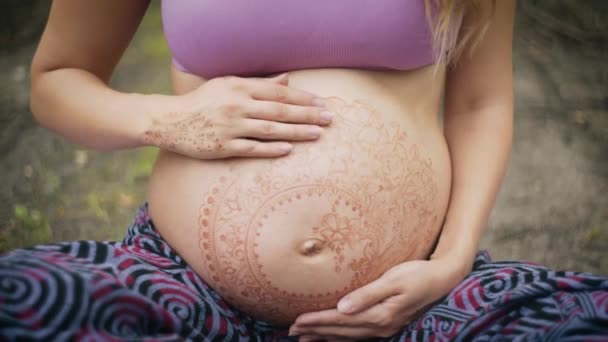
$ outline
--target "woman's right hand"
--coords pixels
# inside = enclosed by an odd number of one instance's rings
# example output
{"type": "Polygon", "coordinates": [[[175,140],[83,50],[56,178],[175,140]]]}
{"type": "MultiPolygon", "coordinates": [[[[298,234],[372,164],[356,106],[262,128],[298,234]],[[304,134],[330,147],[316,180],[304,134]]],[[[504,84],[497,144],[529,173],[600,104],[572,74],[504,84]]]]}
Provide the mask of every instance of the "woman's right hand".
{"type": "Polygon", "coordinates": [[[152,145],[193,158],[202,159],[216,159],[232,157],[278,157],[289,153],[292,148],[290,141],[305,141],[318,139],[322,131],[320,126],[327,125],[331,122],[333,115],[324,109],[323,100],[312,94],[288,86],[288,75],[285,73],[272,78],[242,78],[230,76],[211,79],[192,92],[177,97],[180,102],[178,112],[165,114],[155,119],[144,138],[145,143],[152,145]]]}

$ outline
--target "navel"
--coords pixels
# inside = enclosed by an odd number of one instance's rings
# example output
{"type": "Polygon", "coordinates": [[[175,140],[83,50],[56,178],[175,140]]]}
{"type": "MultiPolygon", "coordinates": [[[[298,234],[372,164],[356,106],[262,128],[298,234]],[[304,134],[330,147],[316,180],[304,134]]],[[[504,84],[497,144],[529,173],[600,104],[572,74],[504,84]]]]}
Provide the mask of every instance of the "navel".
{"type": "Polygon", "coordinates": [[[304,256],[312,256],[320,254],[323,250],[325,246],[325,245],[324,241],[317,239],[312,238],[314,239],[307,239],[300,243],[298,250],[299,253],[304,256]]]}

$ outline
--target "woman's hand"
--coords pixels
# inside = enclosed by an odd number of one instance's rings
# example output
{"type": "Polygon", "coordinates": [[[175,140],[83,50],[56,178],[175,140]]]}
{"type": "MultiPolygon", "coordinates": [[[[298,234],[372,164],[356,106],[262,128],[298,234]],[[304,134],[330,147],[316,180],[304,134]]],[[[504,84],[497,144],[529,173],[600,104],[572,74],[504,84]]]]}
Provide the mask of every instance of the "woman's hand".
{"type": "Polygon", "coordinates": [[[355,340],[359,338],[382,337],[390,337],[397,333],[425,310],[428,306],[447,294],[464,278],[464,268],[463,263],[448,259],[408,261],[391,268],[376,280],[352,292],[341,299],[336,309],[301,314],[290,328],[289,335],[300,335],[300,341],[314,341],[318,340],[341,341],[345,338],[355,340]]]}
{"type": "Polygon", "coordinates": [[[178,97],[179,105],[179,112],[167,114],[155,119],[144,137],[145,143],[198,159],[215,159],[231,157],[277,157],[290,153],[292,146],[287,141],[302,141],[318,139],[322,131],[321,125],[328,125],[334,115],[324,110],[322,100],[307,92],[289,87],[287,73],[271,78],[254,78],[222,77],[210,80],[194,91],[178,97]]]}

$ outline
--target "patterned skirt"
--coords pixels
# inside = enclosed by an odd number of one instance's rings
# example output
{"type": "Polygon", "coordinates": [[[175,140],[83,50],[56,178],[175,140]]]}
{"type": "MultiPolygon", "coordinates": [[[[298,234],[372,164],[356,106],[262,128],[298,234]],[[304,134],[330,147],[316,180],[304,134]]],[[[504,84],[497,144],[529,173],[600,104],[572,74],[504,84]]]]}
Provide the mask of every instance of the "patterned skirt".
{"type": "MultiPolygon", "coordinates": [[[[229,305],[186,264],[155,230],[144,205],[138,211],[135,219],[122,242],[81,241],[44,245],[15,250],[0,257],[0,341],[30,340],[51,341],[75,340],[90,341],[136,340],[157,341],[191,340],[204,341],[294,341],[298,338],[287,336],[287,327],[279,327],[253,318],[229,305]]],[[[608,277],[576,272],[558,272],[539,265],[520,262],[491,262],[488,253],[478,254],[471,274],[447,296],[387,341],[519,340],[548,341],[608,341],[608,277]]]]}

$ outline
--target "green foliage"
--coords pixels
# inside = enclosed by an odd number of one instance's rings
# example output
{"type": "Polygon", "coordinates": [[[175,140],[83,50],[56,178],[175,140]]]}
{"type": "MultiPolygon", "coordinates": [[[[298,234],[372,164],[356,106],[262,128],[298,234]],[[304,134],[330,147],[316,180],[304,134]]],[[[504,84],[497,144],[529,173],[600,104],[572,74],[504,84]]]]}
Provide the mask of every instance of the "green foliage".
{"type": "Polygon", "coordinates": [[[108,211],[105,209],[103,203],[102,205],[103,200],[102,196],[96,191],[92,191],[86,196],[86,201],[88,208],[94,215],[97,219],[107,223],[110,221],[110,217],[108,211]]]}
{"type": "Polygon", "coordinates": [[[153,2],[148,9],[146,14],[144,17],[139,30],[144,33],[142,49],[143,54],[148,57],[161,58],[167,58],[170,54],[164,35],[162,28],[162,20],[159,2],[153,2]]]}
{"type": "Polygon", "coordinates": [[[139,150],[136,157],[134,163],[129,164],[126,173],[126,181],[130,184],[134,184],[138,180],[148,177],[152,171],[152,169],[158,153],[158,149],[154,147],[146,147],[139,150]]]}
{"type": "Polygon", "coordinates": [[[587,232],[586,236],[587,242],[591,242],[608,238],[608,231],[607,227],[596,226],[589,230],[587,232]]]}
{"type": "Polygon", "coordinates": [[[143,44],[143,53],[147,56],[154,57],[158,57],[160,58],[169,56],[169,50],[164,38],[164,35],[160,34],[152,36],[146,37],[143,44]]]}
{"type": "Polygon", "coordinates": [[[25,206],[20,204],[15,204],[13,210],[13,217],[8,226],[4,228],[0,234],[0,251],[12,248],[50,242],[52,239],[52,231],[47,219],[38,209],[29,209],[25,206]]]}

